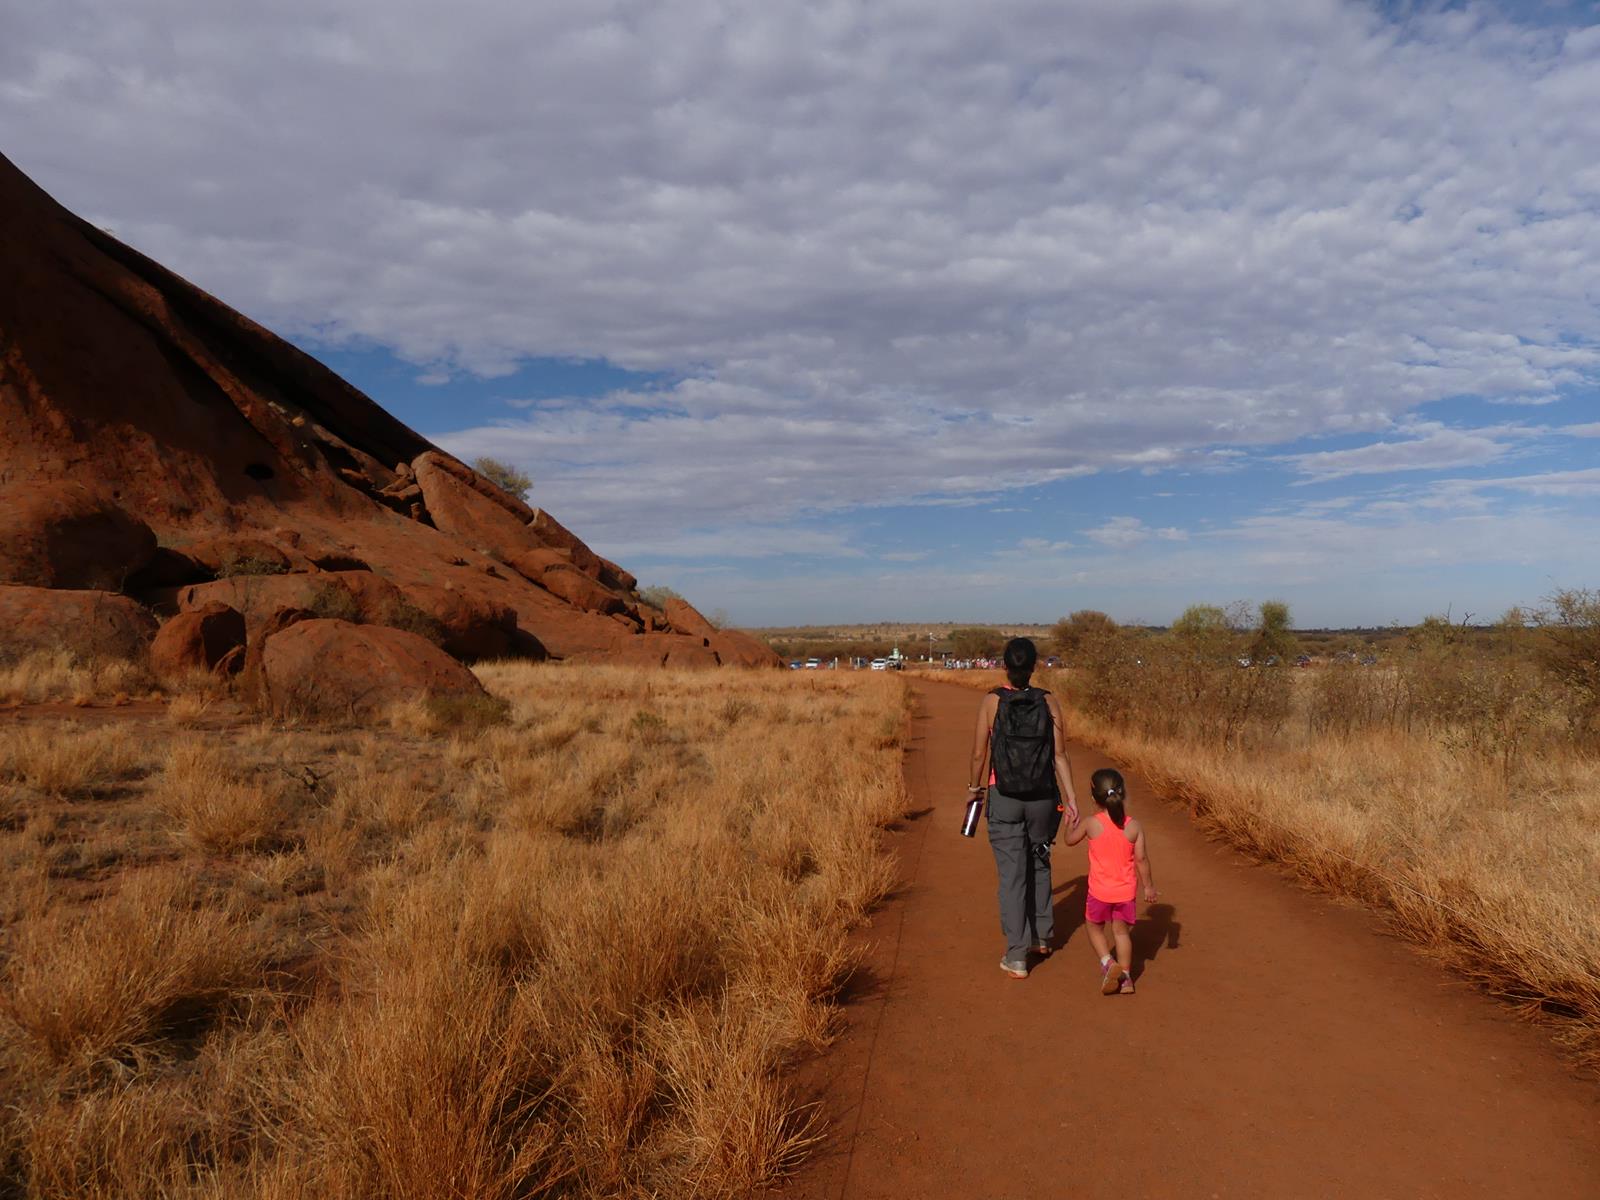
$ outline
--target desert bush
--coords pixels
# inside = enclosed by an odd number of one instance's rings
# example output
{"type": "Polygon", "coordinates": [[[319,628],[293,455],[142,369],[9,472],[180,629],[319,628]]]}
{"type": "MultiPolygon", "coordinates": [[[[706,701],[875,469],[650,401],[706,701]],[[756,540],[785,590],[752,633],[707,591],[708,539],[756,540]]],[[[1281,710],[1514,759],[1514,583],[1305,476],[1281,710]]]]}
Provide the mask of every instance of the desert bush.
{"type": "Polygon", "coordinates": [[[1081,685],[1078,703],[1101,719],[1171,737],[1184,737],[1233,745],[1270,737],[1290,718],[1293,690],[1292,679],[1285,668],[1241,667],[1237,661],[1245,636],[1231,627],[1222,609],[1189,610],[1189,620],[1164,637],[1148,637],[1133,633],[1108,633],[1082,642],[1076,661],[1081,685]]]}
{"type": "Polygon", "coordinates": [[[276,559],[266,559],[245,554],[231,553],[220,562],[217,574],[218,579],[245,576],[258,576],[287,574],[289,569],[285,563],[276,559]]]}
{"type": "Polygon", "coordinates": [[[127,1057],[171,1031],[205,1022],[239,988],[255,981],[260,952],[246,925],[231,908],[204,905],[189,880],[173,869],[136,874],[91,913],[58,906],[12,930],[0,998],[0,1017],[14,1029],[39,1072],[64,1069],[80,1072],[110,1061],[134,1061],[127,1057]]]}
{"type": "Polygon", "coordinates": [[[1078,610],[1057,622],[1050,633],[1050,643],[1056,653],[1064,658],[1074,658],[1087,644],[1117,633],[1119,625],[1105,613],[1095,610],[1078,610]]]}
{"type": "Polygon", "coordinates": [[[1535,620],[1543,635],[1537,650],[1539,664],[1562,687],[1563,715],[1570,734],[1575,740],[1586,741],[1600,732],[1600,590],[1562,589],[1547,597],[1545,609],[1537,614],[1535,620]]]}
{"type": "Polygon", "coordinates": [[[517,468],[490,457],[485,456],[474,459],[471,466],[477,473],[517,499],[524,499],[533,486],[533,480],[527,473],[517,468]]]}
{"type": "Polygon", "coordinates": [[[953,653],[960,658],[991,658],[999,655],[1004,646],[1006,639],[998,630],[986,627],[964,627],[951,630],[946,639],[953,653]]]}
{"type": "Polygon", "coordinates": [[[443,645],[447,635],[443,623],[429,613],[400,596],[390,600],[375,619],[375,623],[395,628],[415,634],[437,645],[443,645]]]}
{"type": "Polygon", "coordinates": [[[287,815],[283,782],[256,777],[240,769],[232,757],[200,739],[181,741],[171,748],[156,786],[156,803],[172,819],[186,843],[210,853],[226,855],[271,845],[279,834],[287,815]]]}
{"type": "Polygon", "coordinates": [[[391,726],[419,736],[436,736],[449,733],[474,734],[505,724],[511,719],[511,708],[508,702],[499,697],[485,696],[427,696],[393,706],[387,717],[391,726]]]}
{"type": "Polygon", "coordinates": [[[358,601],[348,588],[335,583],[324,583],[317,586],[309,598],[306,607],[318,618],[341,620],[359,624],[364,618],[358,601]]]}
{"type": "Polygon", "coordinates": [[[667,601],[675,599],[680,601],[685,598],[676,590],[665,585],[649,585],[638,588],[637,595],[642,603],[658,610],[664,609],[667,601]]]}
{"type": "Polygon", "coordinates": [[[144,764],[144,753],[137,740],[124,729],[108,725],[89,729],[70,724],[64,728],[41,722],[15,725],[0,730],[0,781],[9,781],[55,797],[85,795],[136,774],[144,764]]]}

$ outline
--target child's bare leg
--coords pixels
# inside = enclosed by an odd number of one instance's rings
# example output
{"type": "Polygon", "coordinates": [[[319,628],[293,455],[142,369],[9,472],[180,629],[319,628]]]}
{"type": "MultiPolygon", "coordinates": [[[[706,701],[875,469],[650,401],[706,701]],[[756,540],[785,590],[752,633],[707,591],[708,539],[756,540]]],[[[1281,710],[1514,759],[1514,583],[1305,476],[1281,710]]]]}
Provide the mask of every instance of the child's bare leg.
{"type": "Polygon", "coordinates": [[[1086,922],[1086,929],[1089,940],[1098,960],[1103,961],[1112,953],[1105,935],[1105,926],[1101,923],[1086,922]]]}
{"type": "Polygon", "coordinates": [[[1130,927],[1123,921],[1114,919],[1111,923],[1116,949],[1116,957],[1118,965],[1122,973],[1126,974],[1131,972],[1132,948],[1131,944],[1130,927]]]}

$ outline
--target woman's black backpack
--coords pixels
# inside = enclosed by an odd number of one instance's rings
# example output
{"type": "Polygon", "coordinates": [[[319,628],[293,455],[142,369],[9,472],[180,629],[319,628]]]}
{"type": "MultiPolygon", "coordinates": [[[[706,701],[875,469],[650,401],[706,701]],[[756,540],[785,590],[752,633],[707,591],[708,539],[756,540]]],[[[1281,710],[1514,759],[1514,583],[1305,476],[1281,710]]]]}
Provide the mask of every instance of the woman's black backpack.
{"type": "Polygon", "coordinates": [[[1046,690],[1031,687],[1017,690],[997,688],[998,706],[991,739],[991,758],[997,790],[1005,795],[1020,799],[1041,799],[1058,797],[1058,790],[1054,775],[1054,731],[1046,690]]]}

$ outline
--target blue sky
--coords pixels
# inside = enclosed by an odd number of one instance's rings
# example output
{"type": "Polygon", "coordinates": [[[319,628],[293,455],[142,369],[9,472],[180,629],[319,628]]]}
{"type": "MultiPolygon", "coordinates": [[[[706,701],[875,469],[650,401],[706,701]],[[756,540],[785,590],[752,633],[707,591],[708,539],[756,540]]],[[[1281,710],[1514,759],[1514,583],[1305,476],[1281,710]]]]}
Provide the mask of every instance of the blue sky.
{"type": "Polygon", "coordinates": [[[1302,624],[1380,624],[1446,609],[1489,617],[1562,586],[1600,585],[1600,19],[1593,5],[1124,0],[1116,4],[881,0],[737,7],[715,0],[439,4],[433,0],[296,0],[256,9],[154,0],[132,15],[110,0],[67,0],[10,14],[0,56],[0,116],[9,155],[63,201],[304,346],[449,450],[515,461],[536,479],[533,498],[630,570],[750,624],[881,620],[1047,620],[1080,606],[1160,623],[1193,601],[1288,598],[1302,624]]]}

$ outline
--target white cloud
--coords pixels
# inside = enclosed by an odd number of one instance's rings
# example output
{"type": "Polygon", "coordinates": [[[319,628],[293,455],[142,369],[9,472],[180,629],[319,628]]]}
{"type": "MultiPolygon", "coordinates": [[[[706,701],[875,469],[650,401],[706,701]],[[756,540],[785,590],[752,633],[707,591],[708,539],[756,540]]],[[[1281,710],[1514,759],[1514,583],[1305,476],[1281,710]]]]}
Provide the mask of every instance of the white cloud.
{"type": "Polygon", "coordinates": [[[1349,449],[1292,455],[1286,459],[1313,482],[1365,474],[1382,474],[1413,470],[1442,470],[1490,463],[1510,452],[1507,436],[1521,431],[1499,429],[1486,431],[1452,429],[1437,422],[1408,426],[1402,439],[1380,441],[1349,449]]]}
{"type": "Polygon", "coordinates": [[[1145,525],[1139,518],[1128,516],[1115,516],[1101,526],[1083,531],[1084,535],[1097,544],[1103,546],[1117,548],[1129,547],[1154,539],[1166,541],[1184,541],[1189,536],[1182,530],[1174,527],[1162,528],[1152,528],[1145,525]]]}
{"type": "MultiPolygon", "coordinates": [[[[525,355],[595,358],[686,377],[678,385],[589,407],[537,406],[514,426],[456,431],[448,447],[520,461],[540,480],[540,500],[612,554],[676,544],[686,553],[750,553],[794,515],[906,502],[991,502],[1009,489],[1106,469],[1221,471],[1260,449],[1318,435],[1377,435],[1376,445],[1297,458],[1311,478],[1494,463],[1513,439],[1495,432],[1405,425],[1418,406],[1462,395],[1533,404],[1599,378],[1600,171],[1591,152],[1600,85],[1595,33],[1517,29],[1478,7],[1388,24],[1366,5],[1329,0],[1129,0],[1101,6],[1022,0],[843,0],[825,5],[553,0],[518,7],[495,0],[291,0],[248,8],[192,0],[61,0],[8,8],[0,55],[0,113],[10,156],[69,204],[258,318],[300,335],[392,346],[434,381],[453,370],[503,374],[525,355]]],[[[1142,527],[1099,529],[1102,546],[1178,535],[1142,527]]]]}

